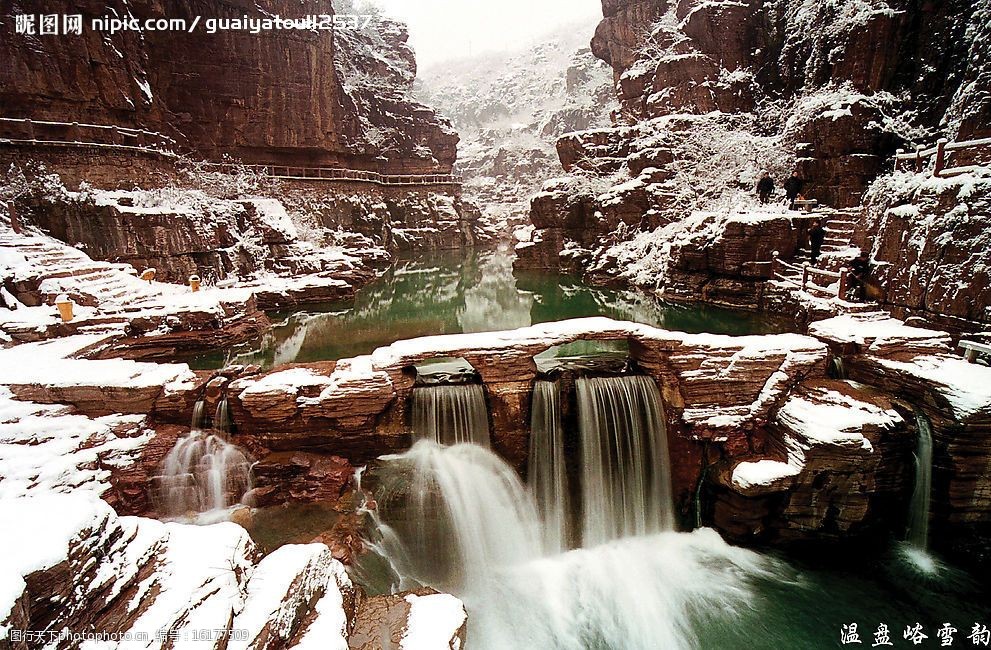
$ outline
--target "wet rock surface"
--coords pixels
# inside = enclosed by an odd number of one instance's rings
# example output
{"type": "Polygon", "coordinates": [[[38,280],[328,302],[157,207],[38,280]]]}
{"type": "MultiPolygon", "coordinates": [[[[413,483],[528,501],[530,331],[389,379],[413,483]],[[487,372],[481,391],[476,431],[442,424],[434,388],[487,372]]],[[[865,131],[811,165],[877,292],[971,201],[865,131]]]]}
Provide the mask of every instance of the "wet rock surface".
{"type": "Polygon", "coordinates": [[[466,635],[464,609],[461,605],[461,625],[457,624],[459,603],[452,597],[428,588],[422,588],[417,590],[388,595],[366,596],[359,600],[354,631],[349,640],[349,648],[356,650],[374,650],[387,647],[399,647],[405,637],[410,634],[410,628],[419,625],[426,625],[432,627],[430,635],[434,647],[456,649],[464,646],[466,635]],[[416,609],[424,606],[432,608],[436,606],[448,616],[447,629],[437,626],[428,620],[418,621],[416,609]]]}
{"type": "Polygon", "coordinates": [[[311,501],[338,500],[350,482],[354,469],[344,458],[301,452],[281,452],[267,455],[253,465],[252,470],[256,485],[246,498],[253,505],[259,507],[288,502],[299,503],[311,501]]]}

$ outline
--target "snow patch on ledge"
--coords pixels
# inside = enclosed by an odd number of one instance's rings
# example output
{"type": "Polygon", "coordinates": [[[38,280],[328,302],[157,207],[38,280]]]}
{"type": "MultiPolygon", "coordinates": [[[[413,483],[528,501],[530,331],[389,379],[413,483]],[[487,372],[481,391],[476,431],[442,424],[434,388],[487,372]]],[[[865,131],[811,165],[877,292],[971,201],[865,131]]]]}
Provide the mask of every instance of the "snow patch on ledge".
{"type": "Polygon", "coordinates": [[[778,413],[778,421],[799,436],[803,445],[832,445],[860,447],[866,451],[873,451],[873,446],[863,433],[866,428],[889,429],[896,426],[904,420],[896,411],[860,401],[832,390],[825,390],[811,398],[803,396],[791,396],[778,413]]]}
{"type": "Polygon", "coordinates": [[[980,413],[991,415],[991,368],[974,363],[969,363],[962,358],[946,356],[918,356],[907,362],[879,358],[875,361],[884,368],[904,373],[924,380],[946,399],[958,419],[965,419],[980,413]]]}
{"type": "Polygon", "coordinates": [[[293,368],[266,375],[258,379],[254,379],[240,392],[239,397],[242,401],[247,397],[259,394],[279,393],[296,394],[301,387],[324,386],[330,384],[330,378],[320,374],[309,368],[293,368]]]}
{"type": "Polygon", "coordinates": [[[841,343],[854,343],[861,346],[869,346],[893,341],[904,342],[928,342],[945,345],[949,350],[950,336],[945,332],[908,326],[902,321],[886,315],[858,314],[847,314],[809,324],[809,334],[820,339],[841,343]]]}
{"type": "Polygon", "coordinates": [[[759,489],[763,491],[779,491],[787,489],[791,486],[792,479],[799,474],[801,468],[786,462],[767,459],[755,461],[745,461],[738,464],[734,469],[732,475],[733,486],[740,491],[745,493],[759,489]]]}
{"type": "Polygon", "coordinates": [[[0,384],[28,385],[37,384],[52,387],[92,386],[130,388],[140,388],[157,386],[175,387],[195,381],[195,375],[186,364],[160,364],[121,359],[89,360],[67,358],[81,350],[105,339],[103,335],[82,335],[36,343],[27,343],[0,350],[0,384]]]}
{"type": "Polygon", "coordinates": [[[409,594],[404,598],[410,605],[407,628],[400,642],[400,650],[438,650],[442,648],[454,650],[461,648],[461,642],[458,633],[466,621],[467,615],[462,602],[457,598],[448,594],[434,594],[423,596],[409,594]]]}

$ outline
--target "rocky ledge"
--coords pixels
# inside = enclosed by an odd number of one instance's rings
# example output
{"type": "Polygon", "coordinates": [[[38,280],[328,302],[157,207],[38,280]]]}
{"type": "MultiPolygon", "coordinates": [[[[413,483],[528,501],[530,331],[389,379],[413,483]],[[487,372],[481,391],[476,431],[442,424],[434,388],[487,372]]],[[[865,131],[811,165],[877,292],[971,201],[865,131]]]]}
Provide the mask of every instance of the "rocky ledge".
{"type": "Polygon", "coordinates": [[[324,544],[286,545],[263,557],[242,527],[232,523],[196,526],[132,517],[118,517],[108,505],[87,495],[47,494],[0,500],[0,516],[19,523],[19,535],[0,542],[5,561],[2,575],[5,589],[0,598],[0,643],[17,650],[37,646],[37,639],[24,637],[28,630],[56,647],[74,647],[87,639],[117,641],[133,647],[182,647],[196,645],[215,648],[385,647],[390,641],[411,647],[454,650],[463,644],[466,613],[459,599],[443,594],[402,594],[364,599],[324,544]]]}
{"type": "MultiPolygon", "coordinates": [[[[811,337],[792,334],[738,337],[686,334],[602,318],[577,319],[501,332],[426,337],[395,343],[362,357],[281,368],[264,374],[247,367],[217,374],[191,372],[183,366],[69,358],[74,350],[91,345],[98,336],[22,345],[0,352],[5,363],[0,383],[30,411],[47,418],[58,412],[38,403],[73,405],[87,434],[65,439],[66,444],[115,478],[99,492],[125,511],[147,503],[146,480],[167,442],[150,443],[161,424],[188,422],[193,402],[204,398],[213,407],[225,395],[234,426],[233,440],[261,460],[253,499],[260,504],[336,500],[346,496],[351,467],[387,453],[405,450],[411,443],[410,395],[416,388],[417,367],[436,359],[462,358],[472,366],[484,390],[493,448],[521,471],[527,462],[531,394],[540,373],[534,356],[575,341],[625,341],[635,369],[658,382],[664,402],[676,505],[686,519],[696,514],[738,540],[786,544],[884,537],[904,529],[902,513],[913,483],[911,455],[921,428],[931,422],[934,444],[933,528],[960,533],[953,538],[976,544],[991,528],[991,502],[984,469],[991,460],[987,434],[991,427],[991,370],[951,354],[949,334],[912,327],[877,313],[839,317],[811,325],[811,337]],[[107,455],[125,443],[134,438],[133,453],[117,463],[107,455]],[[839,379],[828,379],[829,367],[842,369],[839,379]]],[[[47,445],[31,450],[40,460],[26,472],[26,485],[43,480],[47,445]]],[[[332,541],[339,557],[349,558],[350,545],[332,541]]],[[[182,429],[161,427],[169,441],[182,429]]],[[[26,444],[33,428],[9,444],[26,444]]]]}

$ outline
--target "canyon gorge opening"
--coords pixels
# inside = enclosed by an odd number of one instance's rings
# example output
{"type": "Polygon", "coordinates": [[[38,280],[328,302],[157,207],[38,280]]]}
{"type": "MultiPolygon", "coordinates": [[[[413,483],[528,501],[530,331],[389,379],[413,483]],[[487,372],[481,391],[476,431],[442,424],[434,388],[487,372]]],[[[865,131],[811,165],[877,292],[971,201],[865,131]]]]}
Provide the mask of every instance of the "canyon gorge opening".
{"type": "Polygon", "coordinates": [[[343,0],[0,2],[0,349],[0,568],[0,650],[101,648],[610,649],[830,648],[840,645],[985,645],[991,641],[991,276],[991,0],[601,0],[487,3],[343,0]]]}

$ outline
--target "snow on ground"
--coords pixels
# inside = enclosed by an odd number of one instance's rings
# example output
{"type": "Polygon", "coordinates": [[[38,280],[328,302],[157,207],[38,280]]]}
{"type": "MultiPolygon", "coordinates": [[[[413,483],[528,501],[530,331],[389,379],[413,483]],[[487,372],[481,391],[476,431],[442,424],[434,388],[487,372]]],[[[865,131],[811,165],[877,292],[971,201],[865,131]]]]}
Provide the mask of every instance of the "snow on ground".
{"type": "MultiPolygon", "coordinates": [[[[105,642],[93,647],[131,649],[160,647],[167,634],[175,648],[198,648],[213,640],[238,650],[277,640],[292,646],[347,650],[347,618],[344,608],[344,593],[354,589],[343,567],[323,544],[287,545],[259,561],[260,553],[244,529],[230,522],[201,526],[164,522],[136,517],[118,517],[108,505],[90,493],[57,494],[42,491],[20,498],[0,498],[0,519],[16,523],[17,535],[0,536],[0,643],[6,641],[17,619],[13,607],[28,587],[31,574],[48,572],[42,581],[32,581],[64,595],[46,632],[70,634],[92,629],[130,633],[132,637],[119,643],[105,642]],[[207,640],[203,635],[231,629],[231,635],[207,640]],[[55,569],[65,564],[67,572],[55,569]]],[[[27,597],[33,601],[49,598],[51,594],[28,592],[27,597]]],[[[450,646],[430,645],[421,647],[438,648],[450,646]]]]}
{"type": "Polygon", "coordinates": [[[871,442],[862,434],[867,427],[879,430],[896,426],[903,418],[894,410],[881,408],[832,390],[826,390],[809,397],[795,395],[791,396],[777,414],[778,421],[799,437],[799,444],[806,449],[819,445],[834,445],[860,447],[868,451],[872,450],[871,442]]]}
{"type": "Polygon", "coordinates": [[[70,356],[107,339],[105,335],[79,335],[34,343],[27,343],[0,350],[0,384],[36,384],[51,387],[93,386],[98,387],[142,388],[158,386],[177,388],[195,380],[195,375],[186,364],[164,364],[140,362],[122,359],[95,360],[75,359],[70,356]]]}
{"type": "Polygon", "coordinates": [[[954,354],[950,346],[950,336],[944,332],[912,327],[899,320],[882,316],[845,315],[814,323],[809,326],[810,335],[835,343],[854,343],[861,347],[860,353],[867,355],[869,361],[888,371],[912,377],[944,397],[958,419],[967,419],[979,414],[991,414],[991,367],[966,362],[963,358],[954,354]]]}
{"type": "MultiPolygon", "coordinates": [[[[314,594],[324,594],[312,607],[317,616],[295,648],[322,648],[328,650],[347,650],[347,618],[343,609],[342,589],[352,589],[351,582],[342,565],[333,558],[324,544],[285,545],[264,558],[255,571],[248,585],[246,605],[234,620],[233,629],[248,629],[248,639],[252,640],[260,635],[267,622],[269,633],[279,638],[290,638],[299,609],[308,610],[311,606],[307,599],[314,594]]],[[[235,641],[229,646],[230,650],[246,650],[251,645],[235,641]]]]}
{"type": "Polygon", "coordinates": [[[331,382],[328,377],[308,368],[292,368],[276,372],[266,375],[259,379],[250,382],[239,394],[239,399],[243,401],[259,394],[282,393],[296,393],[301,388],[327,385],[331,382]]]}
{"type": "Polygon", "coordinates": [[[883,314],[848,314],[812,323],[809,327],[809,334],[821,339],[837,343],[854,343],[869,349],[880,349],[895,343],[920,343],[937,347],[943,346],[949,352],[950,336],[945,332],[908,326],[902,321],[883,314]]]}
{"type": "MultiPolygon", "coordinates": [[[[19,534],[7,534],[0,536],[0,555],[4,560],[2,568],[23,590],[23,576],[53,566],[68,557],[69,541],[99,526],[101,518],[109,517],[110,507],[84,494],[64,495],[40,494],[29,498],[0,500],[0,519],[16,527],[19,534]],[[94,503],[101,503],[101,507],[93,508],[94,503]]],[[[13,593],[13,588],[0,593],[0,612],[8,613],[12,601],[5,598],[18,597],[20,592],[13,593]]]]}
{"type": "Polygon", "coordinates": [[[434,594],[423,596],[411,594],[404,598],[410,605],[410,612],[406,631],[400,642],[400,650],[428,650],[442,648],[457,650],[461,647],[460,640],[457,635],[466,622],[467,616],[463,603],[455,597],[447,594],[434,594]]]}
{"type": "Polygon", "coordinates": [[[903,419],[897,411],[855,398],[832,388],[816,387],[789,396],[776,415],[774,428],[787,454],[786,461],[776,458],[750,459],[739,462],[733,469],[730,479],[731,486],[740,493],[748,496],[790,489],[796,480],[808,480],[806,473],[816,462],[827,459],[839,469],[849,462],[859,467],[864,461],[864,455],[872,456],[879,452],[868,437],[867,433],[894,430],[903,425],[903,419]]]}
{"type": "Polygon", "coordinates": [[[109,489],[110,467],[137,463],[142,449],[153,437],[144,417],[119,415],[91,418],[73,412],[69,407],[38,404],[14,400],[10,390],[0,385],[0,500],[37,493],[89,491],[99,495],[109,489]]]}

